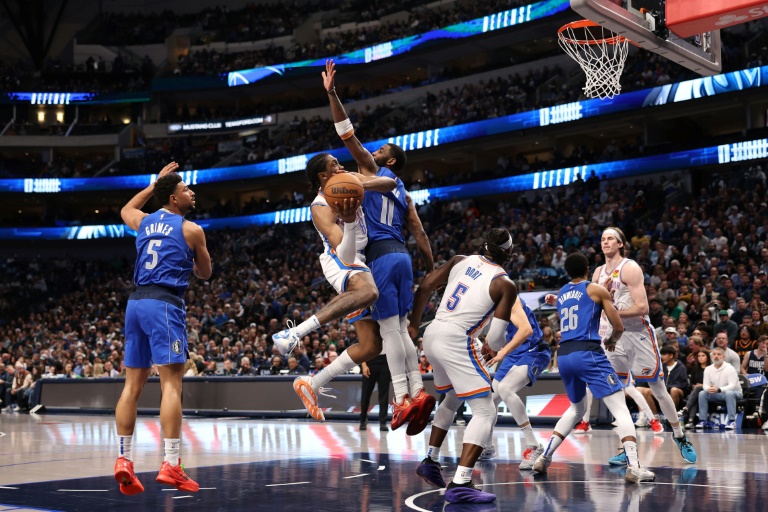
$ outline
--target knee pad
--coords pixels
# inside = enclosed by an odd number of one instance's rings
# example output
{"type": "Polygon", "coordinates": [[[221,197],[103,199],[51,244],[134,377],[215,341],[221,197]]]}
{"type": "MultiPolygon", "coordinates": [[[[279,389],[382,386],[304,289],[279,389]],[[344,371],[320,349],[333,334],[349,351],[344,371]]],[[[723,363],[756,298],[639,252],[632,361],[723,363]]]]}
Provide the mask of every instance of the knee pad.
{"type": "Polygon", "coordinates": [[[446,397],[439,405],[433,420],[432,425],[446,431],[450,428],[455,414],[461,404],[461,400],[459,400],[454,390],[450,390],[445,396],[446,397]]]}
{"type": "Polygon", "coordinates": [[[490,435],[496,420],[496,409],[493,404],[490,394],[485,396],[473,399],[469,402],[472,412],[472,417],[465,431],[464,438],[464,443],[480,446],[484,446],[490,435]]]}

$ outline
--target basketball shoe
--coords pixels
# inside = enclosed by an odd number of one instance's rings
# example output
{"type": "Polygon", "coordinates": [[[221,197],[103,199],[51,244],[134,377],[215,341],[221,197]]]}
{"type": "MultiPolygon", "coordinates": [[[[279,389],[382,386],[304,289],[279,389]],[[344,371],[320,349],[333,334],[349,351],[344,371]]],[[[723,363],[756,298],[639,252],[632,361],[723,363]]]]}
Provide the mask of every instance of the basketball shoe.
{"type": "Polygon", "coordinates": [[[658,418],[654,417],[650,419],[648,423],[652,431],[656,434],[660,434],[664,433],[664,427],[658,418]]]}
{"type": "Polygon", "coordinates": [[[449,503],[489,503],[496,500],[496,495],[485,492],[479,489],[470,481],[464,484],[458,484],[454,482],[449,483],[446,489],[445,496],[445,500],[449,503]]]}
{"type": "Polygon", "coordinates": [[[639,465],[637,466],[628,466],[627,471],[624,478],[626,482],[633,483],[647,482],[651,482],[655,481],[656,474],[651,471],[646,469],[639,465]]]}
{"type": "Polygon", "coordinates": [[[542,453],[535,461],[533,467],[533,471],[540,474],[546,474],[549,466],[552,462],[552,458],[546,456],[542,453]]]}
{"type": "Polygon", "coordinates": [[[114,479],[119,482],[121,494],[129,495],[135,495],[144,491],[144,487],[134,474],[134,463],[122,456],[117,458],[114,468],[114,479]]]}
{"type": "Polygon", "coordinates": [[[679,438],[673,436],[673,440],[679,449],[682,457],[686,462],[691,463],[697,463],[697,454],[692,444],[688,441],[686,436],[684,434],[683,437],[679,438]]]}
{"type": "Polygon", "coordinates": [[[544,446],[540,444],[537,446],[531,446],[527,447],[523,454],[523,459],[520,463],[519,468],[521,470],[533,470],[535,461],[544,453],[544,446]]]}
{"type": "Polygon", "coordinates": [[[393,402],[393,412],[390,426],[393,431],[396,430],[401,426],[410,420],[417,411],[413,406],[411,399],[406,393],[400,403],[393,402]]]}
{"type": "Polygon", "coordinates": [[[172,486],[179,490],[192,492],[196,492],[200,489],[198,483],[191,479],[186,475],[184,466],[181,464],[181,460],[179,458],[179,464],[175,466],[166,461],[163,462],[156,478],[156,482],[163,484],[172,486]]]}
{"type": "Polygon", "coordinates": [[[492,442],[490,445],[484,447],[484,448],[480,455],[478,460],[492,460],[496,455],[497,451],[495,446],[492,442]]]}
{"type": "Polygon", "coordinates": [[[419,434],[425,429],[429,422],[437,400],[423,389],[415,396],[411,399],[412,407],[414,408],[414,412],[410,420],[406,431],[407,435],[412,436],[419,434]]]}
{"type": "Polygon", "coordinates": [[[273,343],[278,349],[281,355],[284,356],[292,352],[297,347],[300,342],[300,338],[297,333],[294,322],[288,320],[286,324],[288,328],[272,335],[273,343]]]}
{"type": "Polygon", "coordinates": [[[319,406],[317,396],[311,385],[311,377],[303,376],[295,379],[292,387],[302,401],[309,414],[315,419],[319,421],[325,421],[323,410],[319,406]]]}
{"type": "Polygon", "coordinates": [[[573,430],[574,435],[575,434],[585,434],[592,431],[591,424],[588,422],[581,420],[583,421],[579,422],[573,430]]]}
{"type": "Polygon", "coordinates": [[[416,471],[417,475],[430,485],[440,488],[445,488],[446,486],[442,473],[442,469],[439,463],[435,461],[430,457],[426,457],[419,466],[416,471]]]}

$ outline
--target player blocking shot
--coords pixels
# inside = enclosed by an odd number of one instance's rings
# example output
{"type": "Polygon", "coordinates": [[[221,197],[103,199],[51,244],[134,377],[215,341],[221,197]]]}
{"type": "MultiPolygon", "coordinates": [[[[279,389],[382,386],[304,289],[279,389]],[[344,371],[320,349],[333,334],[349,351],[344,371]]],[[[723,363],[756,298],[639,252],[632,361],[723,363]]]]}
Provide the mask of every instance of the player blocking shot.
{"type": "MultiPolygon", "coordinates": [[[[381,342],[376,334],[374,322],[363,320],[363,311],[373,305],[378,298],[379,292],[365,262],[364,248],[367,242],[365,221],[359,199],[346,198],[341,201],[327,199],[324,192],[330,178],[346,172],[336,158],[326,153],[320,153],[309,160],[306,169],[306,175],[310,185],[318,194],[311,204],[312,220],[323,242],[324,250],[320,257],[321,266],[328,282],[339,294],[309,319],[296,326],[291,325],[283,331],[272,336],[275,345],[283,355],[291,352],[305,335],[319,328],[324,324],[347,315],[350,322],[356,322],[360,342],[351,346],[321,372],[313,376],[301,376],[294,381],[294,389],[312,417],[320,421],[324,421],[324,414],[318,403],[317,395],[328,382],[355,366],[371,359],[381,353],[381,342]],[[340,218],[344,226],[337,224],[340,218]]],[[[359,176],[364,190],[390,191],[395,188],[395,181],[386,177],[373,177],[359,176]]]]}
{"type": "Polygon", "coordinates": [[[624,398],[623,385],[607,358],[601,344],[599,332],[600,317],[604,312],[613,329],[608,339],[604,340],[605,350],[612,351],[624,331],[623,324],[607,290],[588,281],[589,267],[587,258],[581,253],[573,253],[566,258],[564,267],[571,281],[560,290],[557,296],[548,294],[544,300],[556,307],[559,316],[562,336],[558,353],[558,361],[561,378],[571,405],[556,425],[553,434],[541,455],[534,461],[533,470],[538,473],[546,473],[555,452],[565,438],[584,415],[586,407],[586,386],[588,385],[595,398],[602,398],[605,404],[616,419],[617,429],[627,458],[625,480],[633,483],[655,481],[655,474],[641,466],[638,459],[635,428],[624,398]]]}

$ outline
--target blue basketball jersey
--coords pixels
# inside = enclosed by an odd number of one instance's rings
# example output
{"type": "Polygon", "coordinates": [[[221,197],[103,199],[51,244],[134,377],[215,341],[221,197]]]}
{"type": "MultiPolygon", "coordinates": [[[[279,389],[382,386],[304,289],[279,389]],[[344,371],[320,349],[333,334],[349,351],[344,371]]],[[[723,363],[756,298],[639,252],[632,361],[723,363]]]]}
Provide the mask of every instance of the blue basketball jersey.
{"type": "Polygon", "coordinates": [[[194,253],[185,240],[182,227],[184,220],[182,216],[161,209],[143,218],[138,229],[136,239],[137,257],[134,274],[134,282],[137,286],[156,285],[176,289],[181,296],[188,286],[191,272],[194,264],[194,253]]]}
{"type": "Polygon", "coordinates": [[[602,307],[588,295],[587,290],[590,281],[585,280],[577,284],[569,283],[562,287],[557,298],[557,309],[559,313],[562,337],[561,344],[571,341],[600,341],[599,328],[602,307]]]}
{"type": "MultiPolygon", "coordinates": [[[[532,311],[522,299],[518,297],[526,315],[533,332],[514,352],[526,352],[537,346],[542,339],[543,333],[532,311]]],[[[514,337],[518,330],[517,326],[510,322],[506,331],[506,341],[509,342],[514,337]]]]}
{"type": "Polygon", "coordinates": [[[362,205],[368,229],[368,243],[384,240],[396,240],[404,244],[405,242],[402,232],[407,216],[408,208],[406,191],[402,182],[393,172],[385,167],[381,167],[376,176],[388,177],[396,180],[397,186],[393,191],[385,193],[367,191],[364,196],[362,205]]]}

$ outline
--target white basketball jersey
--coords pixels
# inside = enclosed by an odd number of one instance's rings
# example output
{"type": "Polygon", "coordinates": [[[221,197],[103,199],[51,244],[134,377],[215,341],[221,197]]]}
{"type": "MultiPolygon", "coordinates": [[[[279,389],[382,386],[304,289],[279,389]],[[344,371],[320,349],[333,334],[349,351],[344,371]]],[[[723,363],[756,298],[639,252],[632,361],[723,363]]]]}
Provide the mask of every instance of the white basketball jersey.
{"type": "MultiPolygon", "coordinates": [[[[607,270],[607,265],[603,265],[600,269],[599,276],[597,283],[605,287],[611,295],[614,306],[619,310],[630,308],[634,304],[628,287],[622,280],[621,275],[623,267],[632,260],[623,258],[615,269],[609,273],[607,270]]],[[[625,328],[625,332],[647,332],[646,326],[651,324],[648,315],[641,317],[622,318],[622,322],[625,328]]],[[[599,333],[604,338],[611,335],[612,329],[604,313],[601,317],[599,333]]]]}
{"type": "Polygon", "coordinates": [[[485,323],[489,320],[496,306],[491,297],[489,291],[491,283],[495,278],[508,275],[502,267],[479,255],[472,255],[459,262],[451,269],[443,297],[435,318],[437,320],[458,325],[469,335],[480,332],[485,323]]]}
{"type": "MultiPolygon", "coordinates": [[[[365,258],[364,252],[368,241],[367,228],[363,211],[362,206],[360,206],[357,211],[356,218],[357,227],[355,232],[356,234],[356,241],[355,246],[357,254],[357,258],[361,259],[364,264],[365,258]]],[[[316,197],[311,204],[311,206],[321,205],[330,208],[325,197],[321,192],[316,197]]],[[[324,244],[324,254],[330,254],[332,248],[331,247],[329,242],[323,234],[315,226],[324,244]]]]}

